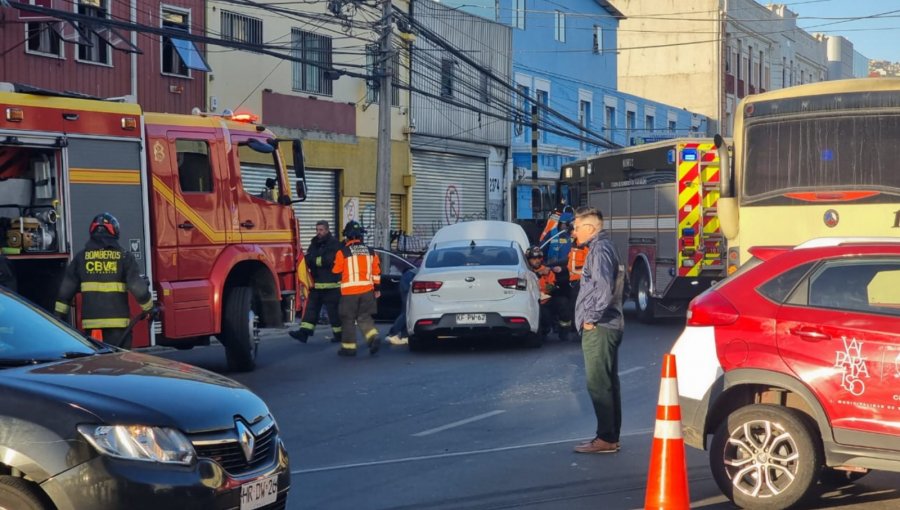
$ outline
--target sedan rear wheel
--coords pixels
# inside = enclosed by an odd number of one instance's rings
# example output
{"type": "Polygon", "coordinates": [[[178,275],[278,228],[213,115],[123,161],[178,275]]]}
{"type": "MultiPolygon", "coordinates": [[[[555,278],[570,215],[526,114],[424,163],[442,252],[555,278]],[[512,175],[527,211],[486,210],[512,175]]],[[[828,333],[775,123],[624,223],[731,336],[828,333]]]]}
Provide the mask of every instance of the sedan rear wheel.
{"type": "Polygon", "coordinates": [[[42,502],[40,493],[36,487],[28,481],[21,478],[10,476],[0,476],[0,510],[43,510],[47,508],[42,502]]]}
{"type": "Polygon", "coordinates": [[[710,449],[710,465],[714,479],[724,494],[741,507],[768,510],[778,510],[790,508],[807,497],[817,482],[817,475],[822,464],[822,454],[811,432],[812,427],[807,416],[793,409],[770,405],[750,405],[734,411],[720,426],[716,432],[710,449]]]}

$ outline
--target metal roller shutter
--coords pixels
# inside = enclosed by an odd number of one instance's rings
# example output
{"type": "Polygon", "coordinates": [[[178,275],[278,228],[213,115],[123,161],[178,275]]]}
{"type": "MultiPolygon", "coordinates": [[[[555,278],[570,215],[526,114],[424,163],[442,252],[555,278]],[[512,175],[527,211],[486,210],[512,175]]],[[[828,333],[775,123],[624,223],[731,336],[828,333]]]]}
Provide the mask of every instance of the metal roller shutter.
{"type": "Polygon", "coordinates": [[[464,221],[486,219],[487,167],[485,158],[424,151],[413,151],[413,172],[416,177],[416,183],[413,189],[413,215],[414,235],[426,242],[443,226],[464,221]]]}
{"type": "MultiPolygon", "coordinates": [[[[325,220],[329,222],[332,232],[340,232],[340,227],[336,227],[337,219],[337,172],[329,170],[306,169],[305,173],[307,182],[308,195],[306,201],[293,204],[295,215],[298,220],[300,228],[300,236],[304,250],[315,233],[315,223],[319,220],[325,220]]],[[[265,180],[269,177],[274,177],[274,169],[258,166],[242,166],[242,181],[245,191],[251,194],[256,194],[265,189],[265,180]]]]}
{"type": "MultiPolygon", "coordinates": [[[[374,230],[372,227],[375,223],[376,195],[373,193],[361,193],[359,199],[360,221],[363,226],[368,230],[364,242],[370,246],[374,247],[374,230]]],[[[401,195],[391,195],[390,204],[390,227],[391,231],[395,231],[400,230],[402,206],[401,195]]]]}

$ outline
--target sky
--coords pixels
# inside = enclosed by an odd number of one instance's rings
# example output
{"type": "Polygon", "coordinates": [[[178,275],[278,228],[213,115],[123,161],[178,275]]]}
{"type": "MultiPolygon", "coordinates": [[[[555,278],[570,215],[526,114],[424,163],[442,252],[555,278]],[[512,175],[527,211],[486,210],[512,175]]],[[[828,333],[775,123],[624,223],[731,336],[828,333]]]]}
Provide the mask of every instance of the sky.
{"type": "Polygon", "coordinates": [[[871,60],[886,60],[900,63],[900,1],[896,0],[797,0],[776,2],[785,4],[799,16],[797,25],[811,33],[822,32],[831,35],[840,35],[852,42],[855,49],[871,60]],[[869,18],[847,21],[843,21],[849,18],[868,17],[869,18]],[[871,17],[890,12],[880,17],[871,17]],[[840,19],[821,19],[823,18],[842,18],[840,19]]]}

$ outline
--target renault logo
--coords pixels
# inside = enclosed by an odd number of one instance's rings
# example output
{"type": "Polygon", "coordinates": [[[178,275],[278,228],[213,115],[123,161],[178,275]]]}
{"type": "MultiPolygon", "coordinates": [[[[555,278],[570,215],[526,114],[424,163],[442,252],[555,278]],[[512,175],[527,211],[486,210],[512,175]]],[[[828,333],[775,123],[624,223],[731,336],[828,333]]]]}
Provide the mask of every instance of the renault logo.
{"type": "Polygon", "coordinates": [[[470,283],[475,281],[475,277],[469,276],[468,275],[465,279],[466,282],[470,282],[470,283]]]}
{"type": "Polygon", "coordinates": [[[237,420],[235,422],[235,428],[238,436],[238,440],[247,462],[250,462],[253,456],[255,444],[255,438],[252,432],[247,425],[245,425],[243,421],[237,420]]]}

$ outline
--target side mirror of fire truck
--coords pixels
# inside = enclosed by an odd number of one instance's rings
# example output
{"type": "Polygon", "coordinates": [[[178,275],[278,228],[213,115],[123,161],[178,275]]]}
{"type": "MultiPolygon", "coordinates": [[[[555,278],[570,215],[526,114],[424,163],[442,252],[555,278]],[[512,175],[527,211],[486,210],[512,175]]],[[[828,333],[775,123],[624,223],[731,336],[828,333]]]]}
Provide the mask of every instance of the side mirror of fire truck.
{"type": "Polygon", "coordinates": [[[306,200],[307,196],[307,182],[305,178],[305,162],[302,143],[299,139],[294,139],[292,142],[292,151],[294,166],[295,177],[297,178],[296,185],[296,192],[297,198],[294,202],[301,202],[306,200]]]}

